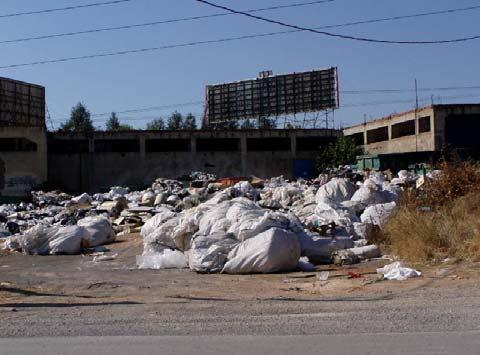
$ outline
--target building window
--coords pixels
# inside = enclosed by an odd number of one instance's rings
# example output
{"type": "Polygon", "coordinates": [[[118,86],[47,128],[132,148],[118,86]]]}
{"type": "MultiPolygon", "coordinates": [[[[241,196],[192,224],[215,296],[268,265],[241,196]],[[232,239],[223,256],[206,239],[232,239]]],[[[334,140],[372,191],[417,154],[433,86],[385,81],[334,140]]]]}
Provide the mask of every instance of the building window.
{"type": "Polygon", "coordinates": [[[247,139],[247,151],[291,151],[291,142],[290,138],[277,137],[271,137],[269,138],[251,138],[247,139]]]}
{"type": "Polygon", "coordinates": [[[196,142],[196,147],[198,152],[215,152],[236,151],[240,151],[240,140],[235,138],[199,138],[196,142]]]}
{"type": "Polygon", "coordinates": [[[415,120],[411,120],[407,121],[395,124],[392,125],[392,139],[406,136],[415,135],[415,120]]]}
{"type": "Polygon", "coordinates": [[[190,139],[146,139],[146,152],[191,152],[191,143],[190,139]]]}
{"type": "Polygon", "coordinates": [[[20,152],[37,151],[37,144],[34,142],[26,138],[0,138],[0,152],[20,152]]]}
{"type": "Polygon", "coordinates": [[[385,127],[382,127],[370,130],[367,131],[367,144],[369,144],[379,142],[386,141],[389,139],[388,134],[388,126],[383,126],[385,127]]]}
{"type": "Polygon", "coordinates": [[[430,116],[427,116],[419,118],[419,133],[430,132],[431,130],[431,120],[430,116]]]}
{"type": "Polygon", "coordinates": [[[140,150],[139,140],[135,139],[99,139],[94,141],[95,152],[100,152],[104,153],[109,152],[118,152],[122,153],[127,152],[139,152],[140,150]]]}
{"type": "Polygon", "coordinates": [[[365,144],[364,133],[362,132],[358,133],[356,133],[348,136],[346,137],[350,137],[354,142],[357,146],[360,146],[365,144]]]}

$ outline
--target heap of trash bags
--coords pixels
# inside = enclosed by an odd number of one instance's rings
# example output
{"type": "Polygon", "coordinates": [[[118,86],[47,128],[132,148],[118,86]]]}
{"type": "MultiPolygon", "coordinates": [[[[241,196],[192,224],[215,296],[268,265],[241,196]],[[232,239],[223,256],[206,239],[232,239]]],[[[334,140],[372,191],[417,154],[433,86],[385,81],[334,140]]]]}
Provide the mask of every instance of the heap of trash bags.
{"type": "Polygon", "coordinates": [[[158,179],[145,191],[132,191],[125,187],[112,187],[108,192],[73,196],[57,191],[32,193],[32,203],[0,205],[0,238],[4,238],[4,248],[37,255],[56,254],[76,254],[112,242],[118,234],[140,232],[143,239],[143,254],[137,257],[138,268],[188,268],[200,273],[268,273],[293,270],[311,270],[319,263],[351,264],[381,256],[380,249],[370,243],[372,233],[383,226],[395,210],[399,199],[405,188],[414,187],[418,177],[401,170],[395,178],[388,178],[380,172],[362,173],[343,168],[315,179],[290,181],[280,177],[263,180],[258,179],[218,180],[211,174],[195,172],[190,175],[190,184],[176,180],[158,179]]]}

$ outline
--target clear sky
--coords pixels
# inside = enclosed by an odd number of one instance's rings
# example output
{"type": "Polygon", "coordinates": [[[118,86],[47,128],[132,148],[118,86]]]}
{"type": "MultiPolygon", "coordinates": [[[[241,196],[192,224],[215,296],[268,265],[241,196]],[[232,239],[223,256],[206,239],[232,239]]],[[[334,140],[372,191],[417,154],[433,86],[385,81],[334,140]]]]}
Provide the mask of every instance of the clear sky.
{"type": "MultiPolygon", "coordinates": [[[[198,116],[203,112],[204,85],[256,77],[259,71],[266,70],[282,73],[338,66],[341,91],[381,89],[413,89],[416,77],[420,89],[446,87],[480,86],[480,40],[455,44],[414,46],[364,43],[326,37],[312,33],[301,32],[260,38],[155,51],[151,52],[0,70],[0,76],[41,84],[47,88],[47,105],[56,128],[69,116],[70,108],[79,101],[84,102],[93,114],[194,102],[198,103],[136,113],[119,114],[121,121],[142,129],[153,118],[167,115],[175,109],[183,113],[192,112],[198,116]]],[[[286,30],[282,27],[237,15],[117,31],[25,42],[0,44],[0,66],[37,61],[191,42],[286,30]]],[[[43,35],[180,18],[222,12],[191,0],[132,0],[126,3],[61,12],[0,18],[0,41],[43,35]]],[[[480,0],[336,0],[328,3],[257,13],[262,16],[308,27],[339,24],[347,22],[480,5],[480,0]]],[[[331,29],[330,32],[382,39],[403,40],[433,40],[480,35],[480,9],[465,12],[331,29]]],[[[364,117],[374,118],[414,107],[415,93],[409,91],[398,93],[362,93],[341,95],[341,107],[336,113],[336,124],[345,126],[363,121],[364,117]]],[[[0,16],[4,14],[92,3],[106,0],[0,0],[0,16]]],[[[480,102],[480,89],[474,90],[420,91],[421,104],[460,102],[480,102]]],[[[304,2],[308,0],[211,0],[216,3],[242,10],[304,2]]],[[[103,126],[107,116],[97,116],[94,120],[96,126],[103,126]]]]}

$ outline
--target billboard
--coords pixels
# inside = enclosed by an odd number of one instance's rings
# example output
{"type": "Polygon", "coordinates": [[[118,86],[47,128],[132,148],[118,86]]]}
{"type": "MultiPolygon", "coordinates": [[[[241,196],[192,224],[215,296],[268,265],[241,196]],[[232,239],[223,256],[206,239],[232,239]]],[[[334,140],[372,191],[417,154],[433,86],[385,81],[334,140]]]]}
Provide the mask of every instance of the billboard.
{"type": "Polygon", "coordinates": [[[328,69],[307,71],[303,72],[271,76],[267,75],[263,72],[259,78],[255,79],[207,86],[206,91],[205,120],[208,125],[227,121],[278,116],[320,111],[338,108],[339,104],[337,67],[333,67],[328,69]]]}
{"type": "Polygon", "coordinates": [[[0,77],[0,124],[11,126],[45,126],[45,88],[41,86],[5,78],[0,77]]]}

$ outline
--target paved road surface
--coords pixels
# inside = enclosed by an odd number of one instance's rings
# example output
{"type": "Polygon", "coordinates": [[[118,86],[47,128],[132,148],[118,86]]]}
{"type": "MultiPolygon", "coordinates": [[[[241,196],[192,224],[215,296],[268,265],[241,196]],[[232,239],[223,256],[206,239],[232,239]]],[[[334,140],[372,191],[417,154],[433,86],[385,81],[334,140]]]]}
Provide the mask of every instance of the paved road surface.
{"type": "Polygon", "coordinates": [[[46,338],[22,338],[0,339],[0,355],[37,354],[61,355],[66,354],[78,355],[82,354],[109,355],[151,354],[174,355],[183,354],[187,355],[212,354],[230,355],[261,354],[299,354],[303,355],[324,353],[333,355],[340,354],[448,354],[465,355],[478,354],[480,350],[480,331],[470,332],[403,333],[399,334],[392,333],[337,335],[293,336],[262,336],[258,337],[250,336],[225,337],[215,336],[188,337],[184,336],[116,337],[68,337],[46,338]]]}

